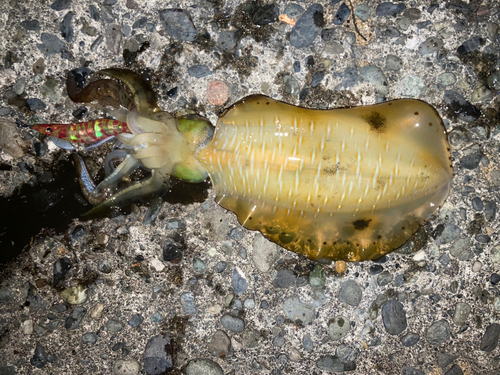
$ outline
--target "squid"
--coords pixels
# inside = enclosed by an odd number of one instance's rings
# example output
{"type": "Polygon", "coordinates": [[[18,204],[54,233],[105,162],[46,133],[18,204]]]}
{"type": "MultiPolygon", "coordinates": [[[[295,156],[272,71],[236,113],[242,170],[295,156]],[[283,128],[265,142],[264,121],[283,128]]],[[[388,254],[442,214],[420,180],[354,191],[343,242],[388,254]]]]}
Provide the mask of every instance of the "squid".
{"type": "Polygon", "coordinates": [[[232,105],[221,115],[215,128],[203,117],[191,115],[176,118],[158,108],[156,95],[144,79],[131,71],[120,69],[106,69],[99,73],[112,79],[98,80],[72,96],[89,101],[97,99],[99,84],[108,85],[107,95],[114,100],[123,96],[125,86],[130,93],[127,110],[119,113],[118,120],[126,123],[127,129],[115,135],[123,145],[123,162],[95,188],[88,184],[87,198],[96,206],[91,213],[127,203],[161,196],[168,190],[171,176],[194,184],[210,178],[219,205],[235,213],[242,226],[260,231],[265,237],[283,247],[314,260],[320,259],[354,261],[376,259],[404,244],[443,204],[449,194],[451,182],[454,174],[446,131],[440,116],[432,106],[420,100],[402,99],[367,106],[322,110],[297,107],[262,95],[249,96],[232,105]],[[120,188],[118,182],[129,176],[140,166],[151,171],[150,178],[120,188]]]}

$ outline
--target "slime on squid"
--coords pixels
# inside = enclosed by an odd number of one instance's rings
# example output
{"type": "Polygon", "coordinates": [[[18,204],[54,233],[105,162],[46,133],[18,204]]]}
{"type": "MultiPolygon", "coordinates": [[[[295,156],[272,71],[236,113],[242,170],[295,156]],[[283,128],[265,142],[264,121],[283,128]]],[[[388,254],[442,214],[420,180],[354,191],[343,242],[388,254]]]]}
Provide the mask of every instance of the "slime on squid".
{"type": "MultiPolygon", "coordinates": [[[[128,107],[128,111],[113,112],[119,123],[126,123],[115,134],[124,147],[120,155],[125,160],[96,187],[84,184],[88,200],[96,206],[91,213],[143,198],[161,196],[169,189],[170,175],[187,182],[198,183],[210,176],[218,204],[236,214],[240,223],[248,229],[258,230],[270,240],[289,250],[302,254],[313,260],[322,259],[354,261],[376,259],[404,244],[429,217],[436,212],[448,196],[453,175],[449,145],[442,120],[435,109],[423,101],[406,99],[359,107],[323,110],[301,108],[260,95],[249,96],[232,105],[221,115],[215,128],[204,118],[197,116],[174,117],[158,108],[156,95],[144,79],[131,71],[120,69],[107,69],[99,72],[114,79],[100,79],[81,89],[70,72],[67,89],[74,101],[89,102],[94,100],[117,107],[118,102],[128,107]],[[118,183],[139,167],[151,169],[151,177],[118,189],[118,183]],[[131,91],[130,101],[119,82],[131,91]]],[[[79,169],[81,178],[87,178],[84,166],[79,169]]]]}

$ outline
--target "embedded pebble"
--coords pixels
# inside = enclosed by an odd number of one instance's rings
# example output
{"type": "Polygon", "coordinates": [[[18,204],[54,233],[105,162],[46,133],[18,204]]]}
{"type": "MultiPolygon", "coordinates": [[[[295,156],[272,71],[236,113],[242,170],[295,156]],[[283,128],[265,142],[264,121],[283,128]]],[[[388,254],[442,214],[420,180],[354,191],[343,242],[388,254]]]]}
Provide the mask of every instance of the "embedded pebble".
{"type": "Polygon", "coordinates": [[[71,5],[72,1],[73,0],[56,0],[51,4],[51,8],[56,11],[59,11],[67,9],[71,5]]]}
{"type": "Polygon", "coordinates": [[[220,321],[223,327],[230,331],[238,333],[241,332],[245,329],[245,323],[243,319],[234,316],[229,314],[226,314],[221,317],[220,321]]]}
{"type": "Polygon", "coordinates": [[[20,23],[22,27],[26,30],[31,31],[39,31],[40,29],[40,25],[38,20],[25,20],[20,23]]]}
{"type": "Polygon", "coordinates": [[[73,24],[73,14],[72,12],[68,12],[64,17],[62,23],[61,21],[60,28],[61,34],[65,41],[68,42],[72,42],[73,40],[74,35],[73,24]]]}
{"type": "Polygon", "coordinates": [[[347,364],[354,361],[356,359],[357,355],[357,350],[356,350],[345,344],[340,344],[336,349],[335,353],[336,355],[342,363],[347,364]]]}
{"type": "Polygon", "coordinates": [[[97,342],[98,338],[97,334],[93,332],[88,332],[90,333],[84,333],[86,334],[82,335],[81,342],[84,344],[94,344],[97,342]]]}
{"type": "Polygon", "coordinates": [[[450,335],[450,325],[446,319],[442,319],[433,323],[428,327],[426,335],[426,339],[429,344],[434,345],[440,345],[445,343],[449,339],[450,335]]]}
{"type": "Polygon", "coordinates": [[[459,236],[461,232],[460,228],[456,225],[447,223],[448,224],[445,224],[441,232],[436,234],[435,243],[439,245],[440,245],[449,243],[455,240],[459,236]]]}
{"type": "Polygon", "coordinates": [[[140,369],[140,365],[137,361],[131,360],[123,360],[121,359],[116,361],[113,365],[113,371],[115,375],[134,375],[139,374],[140,369]]]}
{"type": "Polygon", "coordinates": [[[37,98],[29,98],[31,99],[27,99],[26,102],[28,106],[31,111],[42,110],[46,109],[46,104],[41,100],[37,98]]]}
{"type": "Polygon", "coordinates": [[[48,360],[48,354],[44,346],[43,346],[38,342],[37,341],[33,357],[30,359],[30,363],[35,367],[40,368],[42,368],[47,364],[48,360]]]}
{"type": "Polygon", "coordinates": [[[297,48],[303,48],[309,46],[320,33],[324,25],[323,14],[323,7],[319,4],[312,4],[302,15],[297,21],[295,25],[294,25],[290,34],[290,44],[297,48]]]}
{"type": "Polygon", "coordinates": [[[287,75],[283,77],[284,89],[285,92],[292,95],[293,96],[297,97],[299,94],[300,90],[300,86],[298,82],[293,76],[287,75]]]}
{"type": "Polygon", "coordinates": [[[402,67],[403,63],[402,59],[397,56],[389,54],[388,56],[387,54],[386,61],[385,70],[399,71],[402,67]]]}
{"type": "Polygon", "coordinates": [[[184,371],[186,375],[224,375],[223,371],[219,364],[208,359],[197,358],[189,361],[189,362],[185,368],[184,371]]]}
{"type": "Polygon", "coordinates": [[[463,375],[463,372],[461,368],[456,364],[455,364],[443,375],[463,375]]]}
{"type": "Polygon", "coordinates": [[[420,44],[418,48],[418,51],[422,57],[436,52],[440,50],[443,46],[443,42],[440,38],[434,37],[430,37],[420,44]]]}
{"type": "Polygon", "coordinates": [[[406,8],[406,5],[402,3],[397,3],[385,2],[380,4],[379,4],[376,9],[376,15],[380,17],[395,16],[404,12],[406,8]]]}
{"type": "Polygon", "coordinates": [[[304,8],[300,5],[296,3],[287,3],[287,4],[284,9],[284,13],[292,19],[296,20],[297,19],[304,13],[304,8]]]}
{"type": "Polygon", "coordinates": [[[490,279],[491,284],[496,285],[500,283],[500,275],[496,273],[492,273],[494,274],[491,274],[490,279]]]}
{"type": "Polygon", "coordinates": [[[451,86],[455,84],[457,80],[455,74],[454,74],[450,72],[445,72],[447,73],[442,73],[439,75],[438,76],[438,82],[444,87],[446,87],[451,86]]]}
{"type": "Polygon", "coordinates": [[[77,286],[69,287],[61,292],[61,296],[66,303],[74,305],[84,304],[87,300],[87,287],[86,289],[83,285],[79,285],[77,286]]]}
{"type": "Polygon", "coordinates": [[[476,50],[480,47],[483,40],[478,36],[474,36],[465,42],[457,48],[457,53],[461,55],[466,55],[476,50]]]}
{"type": "Polygon", "coordinates": [[[71,330],[75,330],[81,323],[87,311],[86,309],[80,306],[76,306],[71,312],[65,321],[65,327],[68,331],[71,330]]]}
{"type": "Polygon", "coordinates": [[[470,314],[471,310],[471,306],[468,304],[464,302],[460,302],[456,303],[455,308],[452,319],[455,324],[460,327],[464,325],[466,322],[470,314]]]}
{"type": "Polygon", "coordinates": [[[22,137],[19,132],[15,123],[8,120],[0,120],[0,148],[11,156],[15,158],[22,158],[28,151],[30,147],[30,143],[22,137]]]}
{"type": "Polygon", "coordinates": [[[166,9],[159,12],[160,14],[160,19],[169,35],[174,38],[182,41],[191,42],[195,40],[197,36],[197,32],[195,27],[191,19],[190,14],[186,10],[180,9],[166,9]]]}
{"type": "Polygon", "coordinates": [[[273,285],[278,288],[287,288],[295,284],[297,278],[293,271],[287,269],[283,269],[278,272],[278,273],[273,281],[273,285]]]}
{"type": "Polygon", "coordinates": [[[229,355],[231,341],[229,337],[225,332],[221,330],[217,330],[212,336],[210,343],[208,344],[208,348],[214,357],[225,358],[229,355]]]}
{"type": "Polygon", "coordinates": [[[309,277],[309,284],[313,287],[321,287],[325,285],[326,283],[326,276],[323,268],[321,265],[317,264],[318,265],[315,265],[313,270],[310,272],[309,277]]]}
{"type": "Polygon", "coordinates": [[[106,329],[110,332],[115,333],[119,332],[123,330],[123,324],[119,321],[115,319],[109,319],[106,323],[106,329]]]}
{"type": "Polygon", "coordinates": [[[389,94],[389,86],[385,75],[382,70],[378,67],[374,65],[368,65],[360,68],[360,75],[373,86],[375,90],[378,94],[385,95],[389,94]]]}
{"type": "Polygon", "coordinates": [[[336,25],[342,25],[349,17],[351,13],[351,9],[347,6],[345,2],[343,2],[338,9],[334,17],[333,22],[336,25]]]}
{"type": "Polygon", "coordinates": [[[392,274],[391,273],[387,271],[384,271],[378,275],[377,278],[377,285],[381,287],[387,285],[392,282],[393,278],[394,278],[392,274]]]}
{"type": "Polygon", "coordinates": [[[418,369],[411,367],[404,367],[402,371],[402,375],[425,375],[425,372],[422,371],[418,369]]]}
{"type": "Polygon", "coordinates": [[[149,339],[147,343],[143,354],[144,366],[144,370],[147,375],[160,375],[171,371],[174,367],[173,360],[173,344],[168,334],[160,334],[149,339]]]}
{"type": "Polygon", "coordinates": [[[188,68],[188,72],[189,76],[197,78],[202,78],[207,76],[212,75],[212,71],[205,65],[194,65],[188,68]]]}
{"type": "Polygon", "coordinates": [[[372,8],[365,4],[361,4],[357,6],[355,10],[355,15],[360,19],[364,21],[367,21],[370,16],[372,12],[372,8]]]}
{"type": "Polygon", "coordinates": [[[194,258],[193,261],[193,268],[196,273],[204,272],[206,268],[206,264],[202,260],[198,258],[194,258]]]}
{"type": "Polygon", "coordinates": [[[392,335],[397,335],[403,332],[407,327],[406,311],[404,309],[403,305],[395,299],[391,299],[382,306],[381,314],[384,326],[387,332],[392,335]]]}
{"type": "Polygon", "coordinates": [[[143,320],[144,322],[144,318],[141,314],[137,313],[138,314],[134,314],[128,322],[127,322],[130,327],[135,328],[142,324],[143,320]]]}
{"type": "Polygon", "coordinates": [[[253,11],[252,18],[252,24],[260,26],[267,25],[277,21],[279,14],[279,7],[274,3],[259,6],[253,11]]]}
{"type": "Polygon", "coordinates": [[[297,296],[293,296],[284,300],[283,307],[283,311],[287,317],[291,320],[295,322],[300,321],[304,325],[311,323],[316,317],[316,313],[314,309],[310,304],[301,302],[297,296]]]}
{"type": "Polygon", "coordinates": [[[325,75],[325,73],[324,71],[320,71],[316,73],[313,76],[311,83],[311,87],[314,87],[312,88],[319,86],[325,75]]]}
{"type": "Polygon", "coordinates": [[[279,253],[277,245],[267,240],[261,233],[257,233],[254,237],[253,244],[253,249],[252,260],[255,266],[258,268],[260,272],[264,273],[268,272],[270,268],[276,261],[279,257],[279,253]]]}
{"type": "Polygon", "coordinates": [[[353,280],[348,280],[343,283],[340,289],[338,297],[340,301],[348,304],[352,306],[358,306],[361,301],[362,297],[362,290],[360,286],[353,280]]]}
{"type": "Polygon", "coordinates": [[[484,155],[480,152],[475,152],[468,155],[463,156],[460,160],[460,165],[465,168],[471,170],[472,170],[478,167],[484,155]]]}
{"type": "Polygon", "coordinates": [[[321,356],[316,362],[317,367],[322,371],[331,372],[337,372],[352,371],[356,369],[356,366],[354,362],[350,362],[345,364],[341,362],[339,358],[335,355],[331,355],[327,354],[328,355],[321,356]]]}
{"type": "Polygon", "coordinates": [[[486,329],[484,334],[481,339],[480,347],[480,351],[491,352],[497,347],[500,335],[500,324],[496,323],[491,323],[486,329]]]}
{"type": "Polygon", "coordinates": [[[207,101],[214,105],[221,106],[225,104],[228,100],[230,95],[230,90],[227,84],[221,81],[212,81],[207,83],[207,92],[206,97],[207,101]]]}
{"type": "Polygon", "coordinates": [[[237,267],[233,268],[232,285],[234,291],[237,295],[241,295],[242,294],[247,290],[248,284],[248,283],[241,270],[237,267]]]}
{"type": "Polygon", "coordinates": [[[408,347],[415,345],[420,340],[420,336],[418,334],[411,332],[409,332],[400,337],[401,343],[403,346],[408,347]]]}
{"type": "Polygon", "coordinates": [[[333,341],[337,341],[346,336],[350,329],[351,328],[349,320],[347,318],[340,316],[333,318],[328,327],[328,332],[330,337],[333,341]]]}
{"type": "Polygon", "coordinates": [[[413,74],[409,74],[401,79],[394,87],[394,92],[396,96],[400,97],[404,97],[417,98],[421,95],[422,91],[426,86],[423,80],[419,77],[413,74]]]}
{"type": "Polygon", "coordinates": [[[198,312],[196,305],[194,304],[195,300],[193,295],[190,293],[184,293],[181,295],[180,302],[183,310],[186,314],[193,315],[197,314],[198,312]]]}

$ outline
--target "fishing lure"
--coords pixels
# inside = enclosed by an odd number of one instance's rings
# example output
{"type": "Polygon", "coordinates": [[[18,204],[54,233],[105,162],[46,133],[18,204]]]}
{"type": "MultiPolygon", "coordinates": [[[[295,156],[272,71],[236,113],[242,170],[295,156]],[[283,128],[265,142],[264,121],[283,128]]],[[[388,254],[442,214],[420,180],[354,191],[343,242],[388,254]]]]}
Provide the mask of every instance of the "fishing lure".
{"type": "Polygon", "coordinates": [[[33,125],[32,129],[46,135],[74,143],[86,144],[100,142],[121,133],[130,133],[127,123],[111,119],[98,119],[86,122],[66,124],[37,124],[33,125]]]}
{"type": "MultiPolygon", "coordinates": [[[[131,151],[127,160],[95,189],[99,196],[103,190],[118,191],[94,208],[94,212],[147,196],[159,196],[167,190],[170,175],[189,182],[201,182],[209,175],[215,190],[217,203],[236,214],[241,224],[250,229],[261,231],[267,238],[283,247],[314,259],[358,261],[378,258],[405,243],[424,221],[437,211],[448,196],[453,170],[445,128],[439,115],[433,107],[419,100],[397,100],[375,105],[343,109],[321,110],[301,108],[260,95],[250,96],[233,105],[220,117],[215,130],[206,119],[199,117],[174,118],[157,107],[155,93],[141,77],[127,70],[109,69],[99,72],[118,80],[127,86],[134,98],[126,120],[131,134],[121,133],[116,136],[131,151]],[[138,165],[151,169],[151,178],[119,189],[116,183],[117,178],[129,175],[138,165]]],[[[99,81],[94,81],[94,87],[99,87],[99,81]]]]}

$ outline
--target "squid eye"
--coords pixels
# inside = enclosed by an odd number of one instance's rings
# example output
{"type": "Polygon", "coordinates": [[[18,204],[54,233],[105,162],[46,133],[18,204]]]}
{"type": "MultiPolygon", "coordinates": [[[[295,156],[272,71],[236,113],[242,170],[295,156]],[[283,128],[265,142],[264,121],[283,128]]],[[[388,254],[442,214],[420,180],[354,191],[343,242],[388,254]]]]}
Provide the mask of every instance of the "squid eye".
{"type": "Polygon", "coordinates": [[[49,134],[53,132],[53,129],[51,127],[47,127],[45,130],[47,135],[48,134],[49,134]]]}

